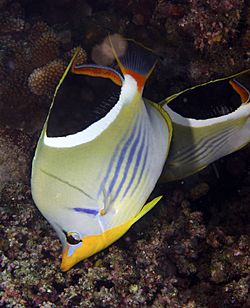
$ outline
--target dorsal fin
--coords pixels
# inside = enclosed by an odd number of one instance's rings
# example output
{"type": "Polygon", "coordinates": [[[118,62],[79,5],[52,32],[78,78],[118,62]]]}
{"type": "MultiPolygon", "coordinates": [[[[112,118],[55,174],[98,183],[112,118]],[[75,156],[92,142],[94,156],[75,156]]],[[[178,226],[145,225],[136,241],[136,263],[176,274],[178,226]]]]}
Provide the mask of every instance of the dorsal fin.
{"type": "Polygon", "coordinates": [[[73,74],[80,75],[85,75],[94,77],[98,77],[107,78],[113,81],[116,85],[121,86],[122,84],[123,79],[121,75],[115,70],[112,68],[104,66],[92,64],[87,64],[77,65],[77,56],[80,50],[79,48],[78,48],[75,54],[73,62],[71,67],[71,71],[73,74]]]}
{"type": "Polygon", "coordinates": [[[230,80],[229,82],[232,87],[239,95],[241,99],[242,104],[247,104],[249,102],[250,98],[250,94],[248,90],[238,81],[235,79],[230,80]]]}
{"type": "Polygon", "coordinates": [[[151,50],[138,43],[133,40],[123,40],[126,44],[126,50],[123,56],[119,57],[118,56],[112,41],[112,37],[110,37],[110,42],[112,50],[117,61],[120,69],[123,75],[130,75],[136,80],[138,89],[139,91],[143,91],[142,90],[146,81],[152,72],[157,62],[157,58],[151,50]]]}

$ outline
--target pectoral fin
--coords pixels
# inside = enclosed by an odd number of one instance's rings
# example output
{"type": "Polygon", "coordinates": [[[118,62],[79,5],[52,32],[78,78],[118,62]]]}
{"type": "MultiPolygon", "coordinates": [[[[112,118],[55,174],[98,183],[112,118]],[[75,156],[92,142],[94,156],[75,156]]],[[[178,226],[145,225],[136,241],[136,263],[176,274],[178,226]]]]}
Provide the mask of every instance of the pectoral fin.
{"type": "Polygon", "coordinates": [[[242,104],[246,104],[249,103],[250,98],[250,94],[248,89],[241,84],[237,79],[233,79],[229,81],[229,82],[233,89],[239,94],[242,104]]]}

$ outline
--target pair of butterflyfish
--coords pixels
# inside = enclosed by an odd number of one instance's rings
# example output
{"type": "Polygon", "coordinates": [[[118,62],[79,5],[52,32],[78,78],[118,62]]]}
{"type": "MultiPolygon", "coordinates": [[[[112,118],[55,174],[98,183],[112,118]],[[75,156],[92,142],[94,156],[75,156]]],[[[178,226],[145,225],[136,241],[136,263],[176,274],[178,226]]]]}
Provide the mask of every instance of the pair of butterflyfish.
{"type": "Polygon", "coordinates": [[[127,41],[127,51],[119,58],[112,46],[112,50],[121,72],[109,67],[86,64],[76,65],[77,52],[71,60],[56,89],[52,103],[38,143],[33,161],[31,182],[33,199],[41,212],[57,232],[63,246],[61,269],[66,271],[79,262],[106,248],[118,239],[137,221],[155,206],[162,197],[157,197],[145,205],[158,180],[165,181],[172,181],[184,178],[200,170],[221,157],[240,149],[250,141],[250,106],[249,101],[250,69],[239,74],[200,85],[171,96],[157,104],[142,97],[144,85],[156,65],[157,57],[151,51],[132,41],[127,41]]]}

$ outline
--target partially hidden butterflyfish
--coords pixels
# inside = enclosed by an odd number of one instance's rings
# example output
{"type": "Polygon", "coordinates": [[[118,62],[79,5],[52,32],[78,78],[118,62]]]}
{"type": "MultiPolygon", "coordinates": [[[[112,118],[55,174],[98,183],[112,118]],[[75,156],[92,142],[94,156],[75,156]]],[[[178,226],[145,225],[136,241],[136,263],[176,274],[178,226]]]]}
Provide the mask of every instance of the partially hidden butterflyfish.
{"type": "Polygon", "coordinates": [[[173,127],[173,135],[169,154],[165,164],[161,179],[163,181],[170,181],[182,179],[197,172],[218,159],[240,149],[250,142],[250,94],[248,89],[250,88],[250,69],[238,74],[230,77],[217,80],[185,90],[167,99],[160,103],[171,118],[173,127]]]}
{"type": "Polygon", "coordinates": [[[118,57],[110,41],[111,46],[121,73],[112,68],[88,64],[76,65],[77,52],[73,57],[57,87],[50,109],[39,140],[33,161],[31,182],[33,199],[41,212],[57,232],[63,246],[61,269],[66,271],[79,262],[106,248],[118,239],[137,221],[155,206],[162,196],[157,197],[145,205],[158,180],[165,181],[177,180],[193,174],[219,158],[239,149],[250,142],[250,124],[249,120],[250,108],[249,89],[250,70],[230,77],[203,84],[170,96],[158,104],[142,98],[144,85],[154,68],[157,58],[151,51],[132,41],[127,41],[127,49],[124,55],[118,57]],[[93,85],[94,79],[98,82],[93,85]]]}

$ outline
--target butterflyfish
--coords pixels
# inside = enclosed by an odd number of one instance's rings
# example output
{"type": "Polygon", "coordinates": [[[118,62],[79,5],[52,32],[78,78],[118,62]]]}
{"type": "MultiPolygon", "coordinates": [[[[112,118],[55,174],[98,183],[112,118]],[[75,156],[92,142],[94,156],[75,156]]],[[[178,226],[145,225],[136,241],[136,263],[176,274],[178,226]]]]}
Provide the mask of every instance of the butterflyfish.
{"type": "Polygon", "coordinates": [[[31,183],[32,195],[36,205],[58,234],[63,246],[61,269],[66,271],[79,262],[106,248],[118,239],[137,221],[155,206],[161,198],[161,195],[144,205],[158,181],[172,181],[186,177],[200,170],[221,157],[240,149],[250,141],[250,96],[249,92],[250,70],[235,75],[196,86],[173,95],[156,104],[142,97],[144,86],[155,66],[157,58],[151,51],[132,41],[126,41],[127,47],[125,54],[118,57],[111,40],[111,49],[120,69],[120,73],[114,68],[90,64],[76,65],[77,52],[71,60],[56,89],[53,100],[38,143],[33,161],[31,183]]]}
{"type": "Polygon", "coordinates": [[[182,179],[197,172],[218,159],[240,149],[250,142],[250,94],[248,89],[250,88],[250,69],[234,76],[217,80],[191,88],[167,99],[160,103],[171,118],[173,127],[173,136],[169,153],[163,172],[161,181],[172,181],[182,179]]]}
{"type": "Polygon", "coordinates": [[[159,113],[159,107],[153,103],[144,103],[142,96],[144,85],[155,65],[156,59],[153,53],[132,42],[128,41],[126,54],[122,57],[118,58],[114,49],[113,51],[122,74],[111,68],[92,65],[77,66],[75,62],[76,56],[72,59],[56,89],[52,104],[39,140],[33,161],[31,182],[33,199],[41,212],[54,228],[62,242],[63,250],[61,267],[62,271],[66,271],[80,261],[104,249],[119,238],[140,218],[146,213],[159,201],[160,196],[145,205],[148,198],[160,176],[167,157],[172,134],[172,126],[168,114],[163,110],[159,113]],[[92,85],[97,77],[101,77],[98,89],[93,88],[95,98],[88,92],[88,87],[82,82],[87,78],[88,85],[92,85]]]}

